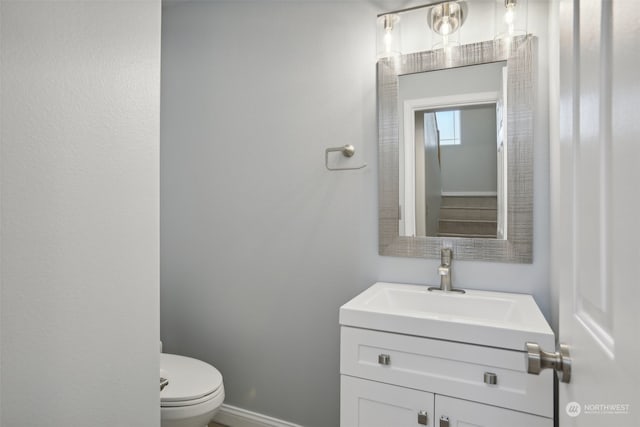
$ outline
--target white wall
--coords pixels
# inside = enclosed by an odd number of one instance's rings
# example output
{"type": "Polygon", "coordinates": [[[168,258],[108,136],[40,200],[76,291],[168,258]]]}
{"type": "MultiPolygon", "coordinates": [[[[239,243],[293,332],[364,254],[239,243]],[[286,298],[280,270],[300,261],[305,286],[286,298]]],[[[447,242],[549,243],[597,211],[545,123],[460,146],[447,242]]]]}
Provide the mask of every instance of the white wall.
{"type": "MultiPolygon", "coordinates": [[[[413,3],[409,2],[313,1],[306,2],[266,1],[262,2],[179,2],[167,4],[163,10],[161,181],[161,329],[166,351],[190,355],[213,363],[224,374],[228,403],[311,427],[339,425],[339,306],[377,280],[427,284],[438,283],[437,260],[383,257],[377,254],[377,140],[375,70],[375,14],[413,3]],[[365,170],[331,173],[324,168],[324,148],[353,143],[358,153],[344,165],[370,164],[365,170]]],[[[454,282],[460,287],[532,293],[545,314],[549,315],[548,234],[548,138],[546,56],[541,54],[534,150],[534,263],[529,265],[454,261],[454,282]]],[[[529,27],[540,39],[539,52],[546,52],[547,3],[532,1],[529,27]]],[[[468,33],[483,41],[492,38],[493,24],[474,24],[470,16],[468,33]]],[[[476,11],[483,4],[474,0],[476,11]]]]}
{"type": "Polygon", "coordinates": [[[3,427],[54,426],[159,426],[158,382],[159,296],[159,131],[160,5],[158,1],[114,2],[64,1],[4,1],[0,2],[1,26],[1,213],[1,316],[1,383],[2,411],[0,422],[3,427]]]}

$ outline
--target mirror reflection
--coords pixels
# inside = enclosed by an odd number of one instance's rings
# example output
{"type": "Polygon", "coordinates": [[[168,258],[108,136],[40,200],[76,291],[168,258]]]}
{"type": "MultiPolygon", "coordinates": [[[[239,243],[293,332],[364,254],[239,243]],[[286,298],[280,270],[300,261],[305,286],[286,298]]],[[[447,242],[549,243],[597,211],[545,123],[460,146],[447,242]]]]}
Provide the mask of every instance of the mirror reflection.
{"type": "Polygon", "coordinates": [[[399,193],[400,205],[399,236],[456,237],[506,239],[507,183],[506,76],[506,61],[451,69],[404,75],[399,76],[398,107],[400,114],[399,193]]]}

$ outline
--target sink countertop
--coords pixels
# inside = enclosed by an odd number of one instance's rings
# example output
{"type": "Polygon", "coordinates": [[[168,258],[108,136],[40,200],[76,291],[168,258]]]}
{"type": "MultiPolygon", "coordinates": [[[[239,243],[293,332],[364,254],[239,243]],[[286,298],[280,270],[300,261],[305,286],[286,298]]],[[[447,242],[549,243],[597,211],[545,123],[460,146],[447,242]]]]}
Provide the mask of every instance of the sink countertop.
{"type": "Polygon", "coordinates": [[[514,350],[525,352],[526,341],[535,342],[544,348],[555,348],[555,339],[554,334],[531,295],[510,293],[468,290],[464,294],[435,291],[428,291],[428,286],[377,282],[341,307],[339,317],[341,325],[468,343],[514,350]]]}

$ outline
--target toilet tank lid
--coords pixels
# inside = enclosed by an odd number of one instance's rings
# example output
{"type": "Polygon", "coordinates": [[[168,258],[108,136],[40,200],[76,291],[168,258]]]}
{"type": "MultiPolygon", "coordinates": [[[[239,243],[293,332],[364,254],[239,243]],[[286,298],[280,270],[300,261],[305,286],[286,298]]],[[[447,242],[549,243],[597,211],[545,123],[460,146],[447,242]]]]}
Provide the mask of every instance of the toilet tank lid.
{"type": "Polygon", "coordinates": [[[184,356],[162,353],[160,354],[160,376],[168,380],[168,385],[160,392],[161,402],[174,402],[198,399],[214,392],[222,386],[222,376],[216,368],[202,361],[184,356]]]}

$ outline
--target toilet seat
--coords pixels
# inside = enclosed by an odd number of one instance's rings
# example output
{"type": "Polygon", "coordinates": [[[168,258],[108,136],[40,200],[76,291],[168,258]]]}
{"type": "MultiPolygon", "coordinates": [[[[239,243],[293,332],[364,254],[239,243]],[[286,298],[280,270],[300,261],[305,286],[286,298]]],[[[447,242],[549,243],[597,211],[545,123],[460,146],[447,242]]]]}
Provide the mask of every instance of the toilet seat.
{"type": "Polygon", "coordinates": [[[199,360],[184,356],[161,353],[160,358],[160,376],[169,380],[169,384],[160,392],[161,407],[179,407],[197,405],[213,399],[224,393],[222,376],[216,368],[199,360]]]}
{"type": "Polygon", "coordinates": [[[224,391],[221,388],[208,395],[202,397],[198,399],[191,400],[173,401],[161,401],[161,408],[172,408],[190,406],[196,405],[210,401],[216,399],[220,394],[224,395],[224,391]]]}

